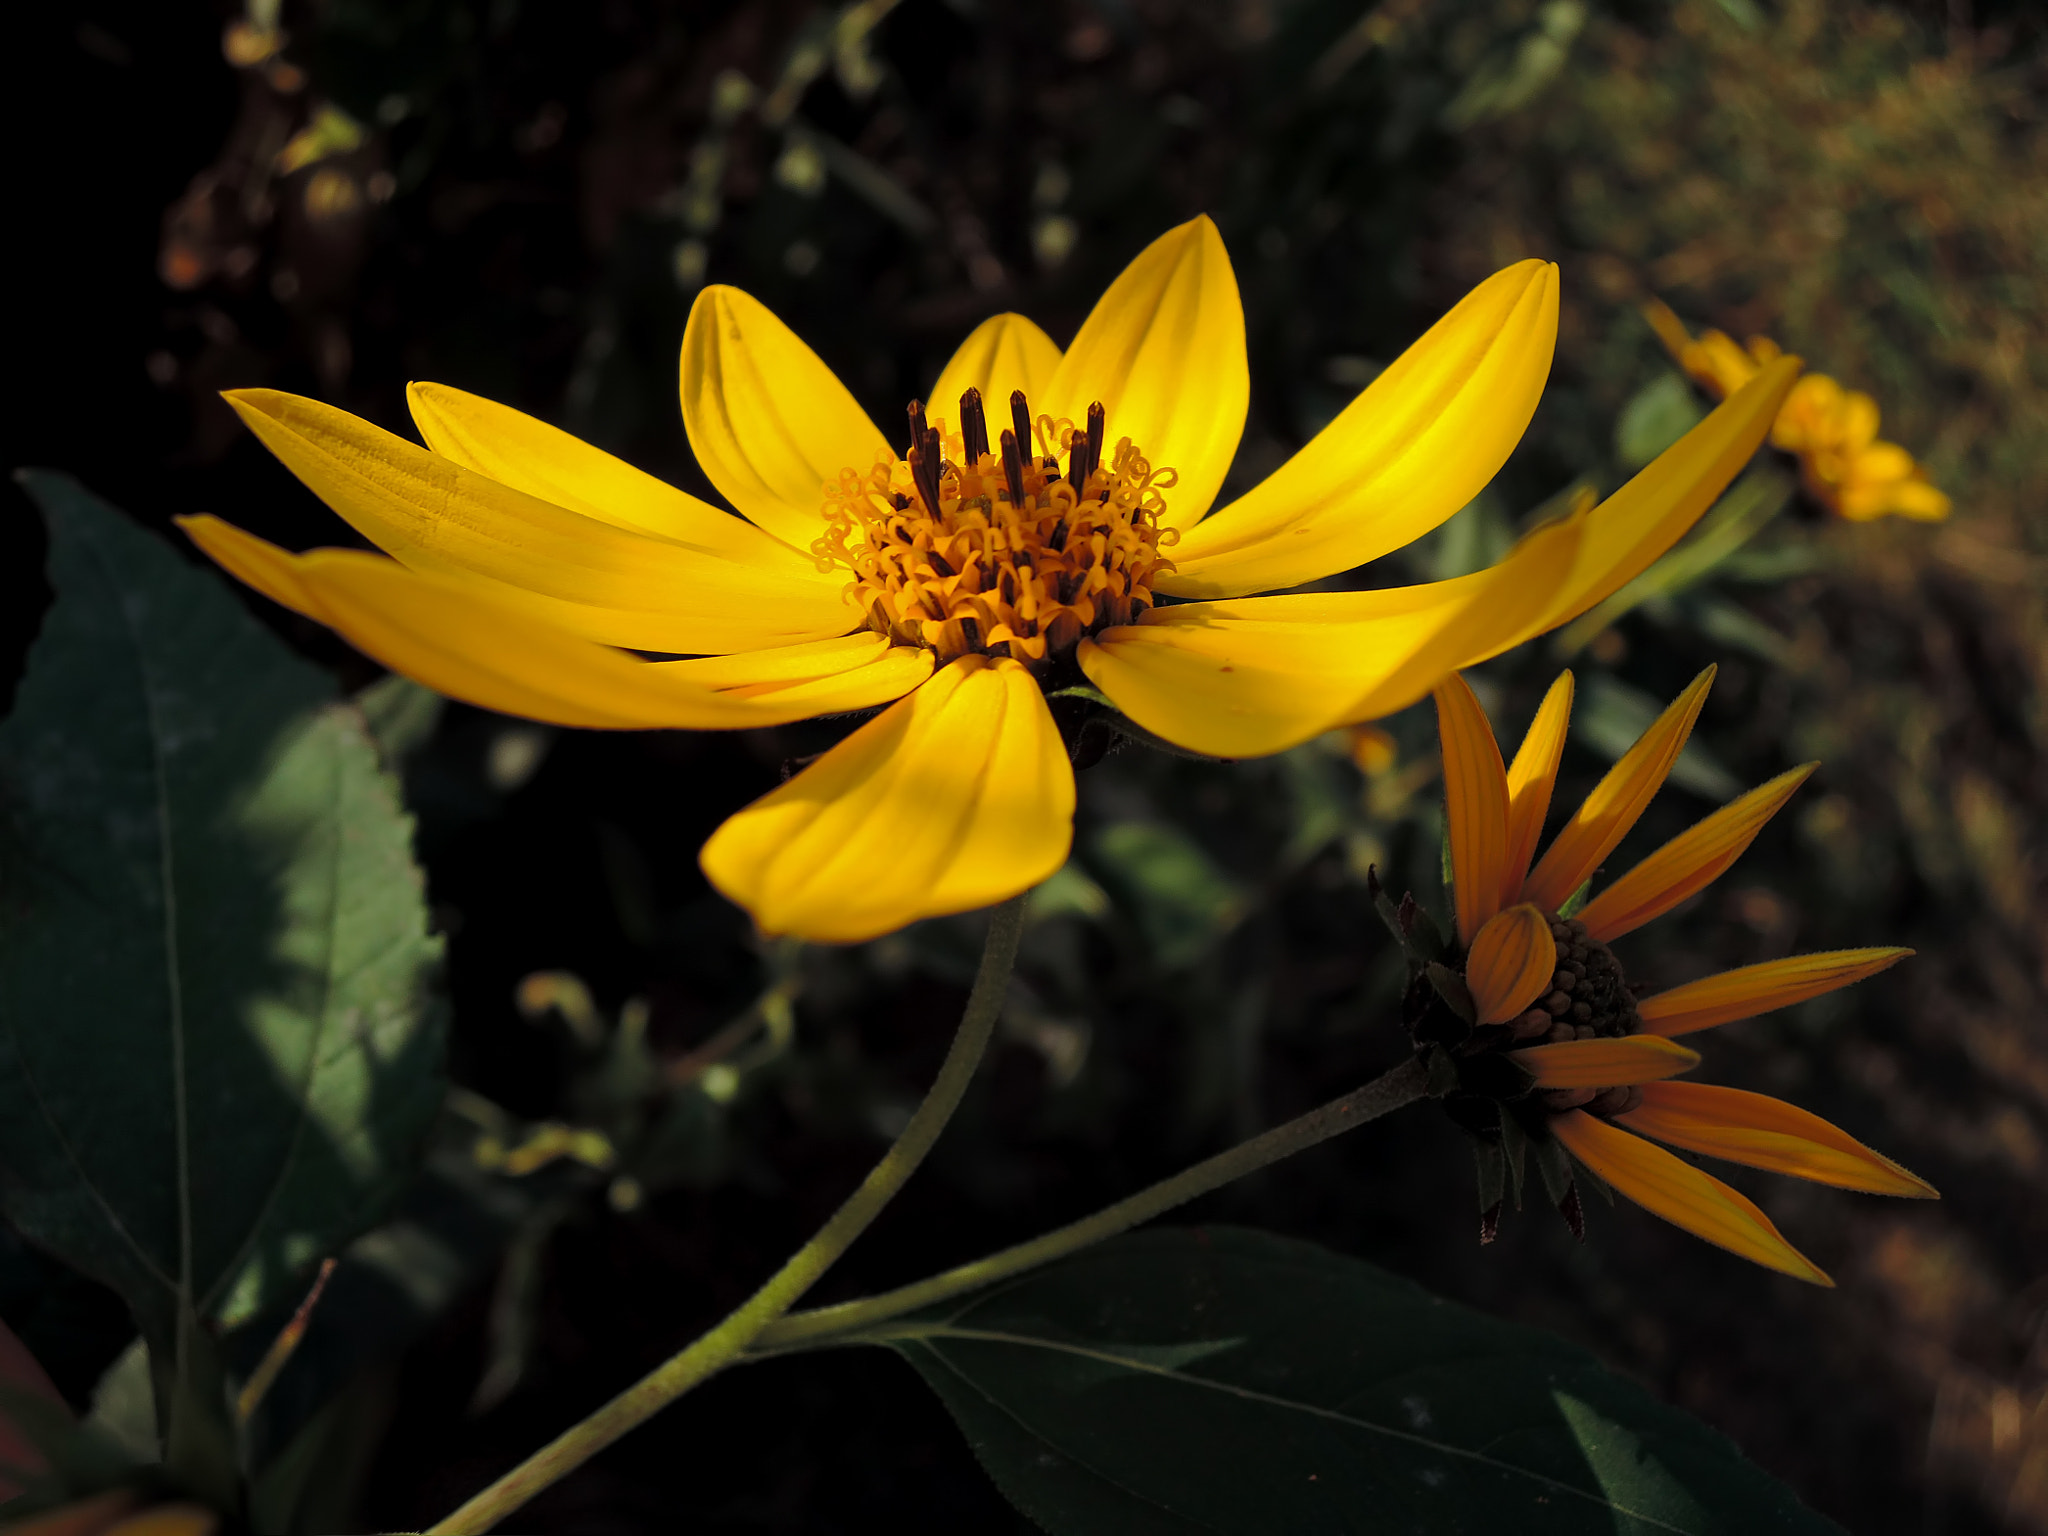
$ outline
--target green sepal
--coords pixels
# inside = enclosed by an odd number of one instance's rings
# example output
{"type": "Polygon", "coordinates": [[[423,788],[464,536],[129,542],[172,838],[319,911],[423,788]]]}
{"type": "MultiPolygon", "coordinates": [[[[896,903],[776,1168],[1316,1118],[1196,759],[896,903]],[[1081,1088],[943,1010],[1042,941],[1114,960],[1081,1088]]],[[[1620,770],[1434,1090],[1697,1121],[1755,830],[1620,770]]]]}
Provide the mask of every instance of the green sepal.
{"type": "Polygon", "coordinates": [[[1367,883],[1376,911],[1389,932],[1401,946],[1413,972],[1440,958],[1445,949],[1443,936],[1426,910],[1414,901],[1412,894],[1405,895],[1397,905],[1379,882],[1376,869],[1369,867],[1367,883]]]}
{"type": "Polygon", "coordinates": [[[1439,962],[1431,961],[1426,965],[1425,970],[1433,988],[1455,1015],[1468,1025],[1476,1025],[1476,1011],[1473,1000],[1464,978],[1439,962]]]}
{"type": "Polygon", "coordinates": [[[1532,1139],[1531,1144],[1536,1164],[1547,1194],[1553,1204],[1561,1205],[1572,1188],[1573,1178],[1572,1161],[1561,1144],[1552,1136],[1540,1140],[1532,1139]]]}
{"type": "Polygon", "coordinates": [[[1409,940],[1412,947],[1427,961],[1440,958],[1448,948],[1447,939],[1428,910],[1411,898],[1404,900],[1402,911],[1409,919],[1409,940]]]}
{"type": "Polygon", "coordinates": [[[1573,1170],[1579,1182],[1589,1184],[1601,1197],[1607,1206],[1614,1207],[1616,1198],[1614,1192],[1609,1184],[1575,1155],[1570,1158],[1573,1170]]]}
{"type": "Polygon", "coordinates": [[[1509,1178],[1509,1187],[1514,1207],[1519,1212],[1523,1207],[1524,1168],[1529,1139],[1515,1114],[1504,1110],[1501,1115],[1501,1148],[1509,1178]]]}
{"type": "Polygon", "coordinates": [[[1441,1098],[1460,1088],[1460,1076],[1455,1058],[1440,1046],[1430,1046],[1426,1054],[1428,1077],[1425,1091],[1431,1098],[1441,1098]]]}
{"type": "Polygon", "coordinates": [[[1477,1189],[1477,1208],[1483,1218],[1490,1211],[1497,1212],[1502,1203],[1506,1182],[1506,1160],[1499,1143],[1475,1137],[1473,1143],[1477,1189]]]}
{"type": "Polygon", "coordinates": [[[1561,906],[1558,913],[1560,920],[1568,920],[1586,905],[1589,900],[1593,877],[1589,876],[1566,900],[1561,906]]]}

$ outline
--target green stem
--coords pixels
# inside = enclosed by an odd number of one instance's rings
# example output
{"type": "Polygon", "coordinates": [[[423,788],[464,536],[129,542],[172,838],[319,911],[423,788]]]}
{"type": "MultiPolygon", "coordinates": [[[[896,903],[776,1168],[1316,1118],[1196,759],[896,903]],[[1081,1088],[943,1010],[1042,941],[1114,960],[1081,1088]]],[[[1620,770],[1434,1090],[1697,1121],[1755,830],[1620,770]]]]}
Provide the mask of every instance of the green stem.
{"type": "Polygon", "coordinates": [[[1428,1074],[1419,1060],[1409,1059],[1359,1089],[1255,1137],[1079,1221],[1003,1251],[878,1296],[786,1316],[759,1332],[748,1352],[749,1358],[813,1347],[1065,1257],[1154,1218],[1197,1197],[1424,1097],[1428,1074]]]}
{"type": "Polygon", "coordinates": [[[957,1033],[935,1083],[896,1142],[825,1226],[749,1299],[720,1324],[435,1525],[427,1536],[470,1536],[487,1531],[534,1496],[710,1376],[736,1361],[761,1331],[788,1310],[858,1238],[915,1171],[958,1106],[991,1037],[1004,997],[1023,928],[1024,897],[1019,896],[993,909],[981,963],[957,1033]]]}

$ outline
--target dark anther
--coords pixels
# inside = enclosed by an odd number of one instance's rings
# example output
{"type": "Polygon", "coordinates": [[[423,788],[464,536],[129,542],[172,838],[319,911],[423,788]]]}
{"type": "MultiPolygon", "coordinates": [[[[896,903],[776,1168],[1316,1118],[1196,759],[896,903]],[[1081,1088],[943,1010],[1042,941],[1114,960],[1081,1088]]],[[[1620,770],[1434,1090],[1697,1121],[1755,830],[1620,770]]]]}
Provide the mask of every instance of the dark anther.
{"type": "Polygon", "coordinates": [[[924,403],[920,400],[914,399],[907,406],[907,414],[909,427],[909,447],[913,452],[921,448],[928,430],[926,420],[924,403]]]}
{"type": "Polygon", "coordinates": [[[960,622],[966,644],[969,650],[981,650],[980,624],[976,618],[970,616],[961,618],[960,622]]]}
{"type": "Polygon", "coordinates": [[[1087,473],[1092,475],[1100,467],[1106,428],[1106,413],[1101,401],[1090,403],[1087,414],[1086,438],[1088,452],[1087,473]]]}
{"type": "Polygon", "coordinates": [[[1012,392],[1010,399],[1012,427],[1021,450],[1027,452],[1032,439],[1030,414],[1026,397],[1022,389],[1012,392]]]}
{"type": "Polygon", "coordinates": [[[1088,442],[1084,434],[1076,431],[1070,441],[1070,464],[1068,478],[1077,498],[1082,497],[1088,476],[1088,442]]]}
{"type": "Polygon", "coordinates": [[[940,515],[940,461],[938,443],[928,433],[909,453],[909,463],[913,479],[930,515],[935,518],[940,515]]]}
{"type": "Polygon", "coordinates": [[[986,418],[981,394],[978,388],[970,387],[962,395],[960,401],[960,423],[966,459],[970,465],[978,464],[990,451],[986,418]]]}
{"type": "MultiPolygon", "coordinates": [[[[1022,451],[1019,438],[1013,430],[1005,429],[1000,438],[1004,471],[1012,505],[1022,508],[1025,498],[1022,451]]],[[[1016,398],[1021,399],[1021,391],[1016,398]]]]}
{"type": "Polygon", "coordinates": [[[911,505],[911,499],[897,492],[891,497],[896,511],[907,511],[911,505]]]}

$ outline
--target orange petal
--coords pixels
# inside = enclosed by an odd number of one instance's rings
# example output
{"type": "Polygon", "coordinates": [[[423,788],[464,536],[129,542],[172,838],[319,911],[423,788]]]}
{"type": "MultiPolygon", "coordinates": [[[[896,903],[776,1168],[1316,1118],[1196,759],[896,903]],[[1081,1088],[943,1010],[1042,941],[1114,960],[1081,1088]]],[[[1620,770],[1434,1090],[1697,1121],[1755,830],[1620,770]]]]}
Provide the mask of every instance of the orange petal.
{"type": "Polygon", "coordinates": [[[1690,733],[1716,671],[1711,665],[1676,699],[1590,793],[1570,822],[1561,830],[1523,887],[1524,898],[1553,913],[1590,877],[1636,821],[1664,781],[1690,733]]]}
{"type": "Polygon", "coordinates": [[[1940,1198],[1931,1185],[1819,1117],[1780,1100],[1752,1092],[1704,1084],[1661,1082],[1644,1085],[1642,1106],[1615,1119],[1631,1130],[1694,1152],[1857,1191],[1910,1198],[1940,1198]]]}
{"type": "Polygon", "coordinates": [[[1678,1075],[1699,1064],[1699,1053],[1654,1035],[1634,1035],[1618,1038],[1600,1038],[1529,1047],[1508,1054],[1535,1075],[1537,1088],[1598,1088],[1646,1083],[1678,1075]]]}
{"type": "Polygon", "coordinates": [[[1834,1281],[1785,1240],[1768,1217],[1743,1195],[1677,1157],[1584,1111],[1574,1110],[1551,1118],[1551,1130],[1570,1152],[1618,1192],[1657,1215],[1745,1259],[1805,1281],[1832,1288],[1834,1281]]]}
{"type": "Polygon", "coordinates": [[[1484,924],[1499,910],[1507,841],[1508,798],[1506,774],[1492,729],[1477,698],[1462,677],[1454,672],[1435,688],[1442,755],[1459,940],[1469,945],[1484,924]]]}
{"type": "Polygon", "coordinates": [[[1878,973],[1915,952],[1909,948],[1883,947],[1826,952],[1784,958],[1713,975],[1640,1000],[1637,1009],[1646,1033],[1669,1037],[1691,1033],[1776,1010],[1831,992],[1878,973]]]}
{"type": "Polygon", "coordinates": [[[1574,687],[1573,673],[1566,671],[1553,681],[1507,773],[1508,810],[1507,837],[1501,896],[1503,904],[1518,901],[1549,807],[1568,726],[1574,687]]]}
{"type": "Polygon", "coordinates": [[[1466,978],[1479,1024],[1500,1024],[1518,1016],[1548,989],[1556,969],[1555,945],[1547,918],[1532,905],[1522,904],[1503,910],[1486,922],[1472,942],[1466,965],[1466,978]]]}
{"type": "Polygon", "coordinates": [[[1593,939],[1608,943],[1663,914],[1712,883],[1738,859],[1764,825],[1819,764],[1810,763],[1786,772],[1730,803],[1673,839],[1606,889],[1578,914],[1593,939]]]}

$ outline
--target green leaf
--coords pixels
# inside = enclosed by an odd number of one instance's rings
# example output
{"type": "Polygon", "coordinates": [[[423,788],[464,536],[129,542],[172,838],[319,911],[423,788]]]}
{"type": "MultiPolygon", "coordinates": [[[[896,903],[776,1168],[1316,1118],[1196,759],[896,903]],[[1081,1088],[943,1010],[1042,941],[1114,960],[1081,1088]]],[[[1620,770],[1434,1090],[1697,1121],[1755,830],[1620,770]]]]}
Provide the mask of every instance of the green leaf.
{"type": "Polygon", "coordinates": [[[1689,381],[1679,372],[1668,370],[1660,373],[1628,400],[1618,416],[1615,433],[1615,455],[1631,472],[1645,467],[1705,418],[1706,412],[1697,399],[1689,381]]]}
{"type": "Polygon", "coordinates": [[[938,1393],[1006,1497],[1055,1536],[1174,1536],[1379,1531],[1561,1533],[1801,1533],[1833,1530],[1708,1427],[1662,1404],[1561,1339],[1450,1304],[1370,1265],[1280,1237],[1240,1228],[1160,1229],[1123,1237],[963,1305],[898,1321],[865,1337],[900,1352],[938,1393]]]}
{"type": "Polygon", "coordinates": [[[441,1096],[442,1019],[427,989],[438,958],[398,796],[353,706],[249,617],[229,588],[63,476],[25,476],[50,525],[50,579],[56,595],[0,741],[0,1167],[0,1207],[23,1232],[123,1295],[148,1341],[160,1411],[207,1387],[200,1333],[235,1326],[297,1286],[304,1269],[377,1219],[406,1179],[441,1096]]]}

